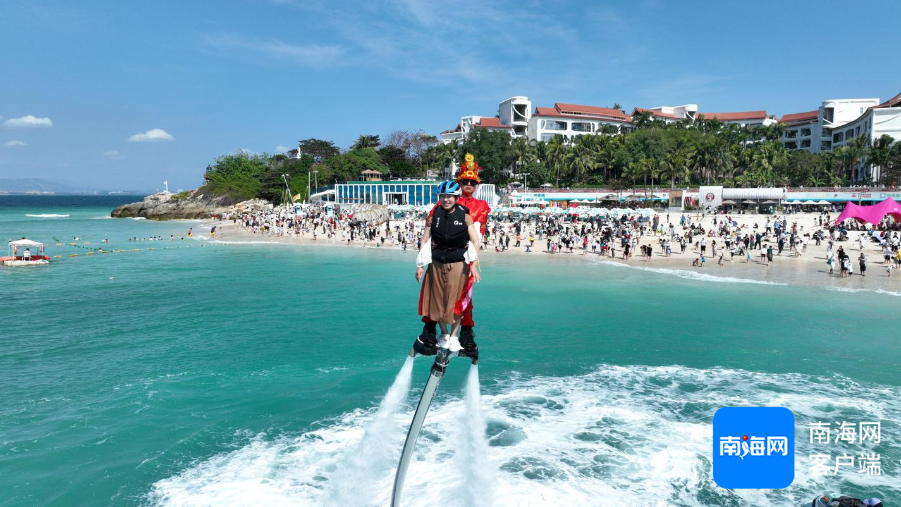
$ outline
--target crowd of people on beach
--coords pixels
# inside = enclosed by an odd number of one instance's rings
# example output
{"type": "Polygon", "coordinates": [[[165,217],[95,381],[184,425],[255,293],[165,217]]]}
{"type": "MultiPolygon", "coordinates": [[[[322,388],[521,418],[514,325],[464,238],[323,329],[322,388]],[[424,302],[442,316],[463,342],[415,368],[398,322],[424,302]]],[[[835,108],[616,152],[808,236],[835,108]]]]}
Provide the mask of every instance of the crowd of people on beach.
{"type": "MultiPolygon", "coordinates": [[[[889,217],[874,226],[833,224],[829,212],[822,212],[813,217],[813,226],[800,224],[796,215],[758,216],[760,222],[742,223],[749,217],[704,211],[674,215],[665,212],[649,216],[635,210],[599,216],[507,214],[491,217],[481,239],[481,249],[502,253],[513,250],[528,253],[539,251],[552,255],[563,254],[593,255],[629,262],[633,260],[650,263],[657,257],[690,256],[686,266],[703,268],[712,262],[721,267],[730,262],[757,263],[766,267],[779,259],[807,256],[809,244],[826,244],[826,261],[831,276],[851,277],[855,271],[849,250],[856,245],[858,273],[865,276],[869,261],[866,250],[868,246],[882,253],[882,263],[888,275],[901,266],[901,227],[889,217]]],[[[420,249],[426,215],[418,212],[391,213],[388,220],[376,223],[356,218],[352,210],[334,211],[310,205],[298,214],[279,207],[266,212],[224,215],[220,217],[255,235],[281,237],[285,236],[378,248],[420,249]]]]}

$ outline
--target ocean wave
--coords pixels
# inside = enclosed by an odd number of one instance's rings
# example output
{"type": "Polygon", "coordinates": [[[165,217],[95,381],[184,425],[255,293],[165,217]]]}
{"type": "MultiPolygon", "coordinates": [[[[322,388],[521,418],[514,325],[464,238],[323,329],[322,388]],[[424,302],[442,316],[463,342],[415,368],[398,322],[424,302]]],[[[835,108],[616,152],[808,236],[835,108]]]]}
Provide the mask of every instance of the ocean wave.
{"type": "Polygon", "coordinates": [[[134,220],[146,220],[146,217],[130,217],[134,220]]]}
{"type": "Polygon", "coordinates": [[[94,217],[92,218],[96,220],[99,219],[113,219],[113,217],[109,216],[102,216],[98,217],[94,217]]]}
{"type": "Polygon", "coordinates": [[[828,289],[832,291],[841,292],[857,293],[862,292],[870,292],[880,294],[893,296],[897,297],[901,297],[901,292],[895,292],[882,289],[867,289],[859,288],[837,287],[829,287],[828,289]]]}
{"type": "MultiPolygon", "coordinates": [[[[677,497],[680,505],[743,505],[768,506],[801,505],[823,491],[876,490],[888,497],[901,495],[897,475],[863,476],[852,472],[829,478],[811,475],[806,456],[824,450],[806,439],[808,425],[817,421],[901,421],[901,391],[898,387],[862,385],[841,376],[813,377],[809,375],[760,373],[739,370],[605,365],[588,374],[563,377],[531,377],[513,375],[492,384],[492,394],[483,394],[479,402],[486,421],[487,455],[494,477],[494,506],[595,505],[600,497],[609,505],[669,505],[677,497]],[[718,408],[737,404],[751,406],[784,406],[793,411],[796,419],[796,476],[792,487],[781,490],[723,490],[714,484],[710,462],[712,418],[718,408]]],[[[381,423],[380,445],[396,451],[355,472],[362,476],[345,477],[344,459],[364,441],[366,432],[381,416],[374,410],[357,410],[318,424],[315,429],[296,436],[257,435],[236,450],[188,465],[183,472],[156,482],[148,496],[149,504],[160,507],[228,504],[234,506],[329,505],[329,490],[336,484],[346,485],[346,505],[372,506],[389,504],[395,468],[415,400],[408,397],[400,411],[381,423]]],[[[404,506],[463,505],[468,476],[481,472],[462,460],[461,442],[467,442],[466,425],[460,423],[468,408],[460,395],[443,392],[428,415],[404,489],[404,506]]],[[[826,453],[856,455],[869,447],[841,442],[828,445],[826,453]]],[[[883,459],[901,454],[899,439],[882,438],[883,459]]]]}
{"type": "Polygon", "coordinates": [[[250,240],[246,241],[240,241],[216,240],[212,240],[209,242],[213,244],[230,245],[251,245],[255,244],[278,245],[289,245],[289,244],[277,241],[250,240]]]}
{"type": "Polygon", "coordinates": [[[788,285],[787,283],[773,282],[758,280],[739,278],[719,276],[694,271],[678,269],[656,268],[641,266],[636,266],[617,262],[598,260],[594,261],[602,264],[634,269],[673,276],[685,279],[718,283],[739,283],[769,285],[784,286],[788,285]]]}
{"type": "Polygon", "coordinates": [[[70,217],[70,215],[68,214],[26,214],[25,216],[29,217],[44,218],[63,218],[70,217]]]}

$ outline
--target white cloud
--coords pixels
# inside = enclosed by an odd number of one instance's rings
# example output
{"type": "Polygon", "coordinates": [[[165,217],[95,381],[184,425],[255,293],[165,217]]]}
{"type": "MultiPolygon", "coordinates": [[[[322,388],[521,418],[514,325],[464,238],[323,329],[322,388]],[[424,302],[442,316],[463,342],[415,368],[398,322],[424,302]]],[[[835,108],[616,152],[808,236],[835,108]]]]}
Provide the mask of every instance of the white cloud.
{"type": "Polygon", "coordinates": [[[171,141],[175,141],[175,138],[164,130],[156,128],[143,133],[136,134],[128,138],[127,141],[132,142],[152,142],[171,141]]]}
{"type": "Polygon", "coordinates": [[[18,118],[11,118],[5,121],[4,124],[7,128],[49,128],[53,126],[51,119],[46,117],[42,118],[39,118],[32,115],[28,115],[18,118]]]}
{"type": "Polygon", "coordinates": [[[102,153],[102,157],[113,160],[122,160],[126,158],[117,150],[109,150],[102,153]]]}
{"type": "Polygon", "coordinates": [[[211,46],[228,50],[246,50],[254,52],[260,52],[271,57],[285,60],[316,68],[324,68],[341,64],[345,52],[342,47],[335,45],[303,44],[291,44],[275,39],[267,41],[254,41],[228,35],[224,35],[217,37],[210,37],[205,41],[211,46]]]}
{"type": "Polygon", "coordinates": [[[21,141],[15,140],[9,140],[11,141],[7,141],[4,145],[8,147],[22,147],[27,146],[27,144],[21,141]]]}
{"type": "Polygon", "coordinates": [[[284,153],[291,150],[291,148],[284,146],[280,145],[275,148],[276,153],[284,153]]]}

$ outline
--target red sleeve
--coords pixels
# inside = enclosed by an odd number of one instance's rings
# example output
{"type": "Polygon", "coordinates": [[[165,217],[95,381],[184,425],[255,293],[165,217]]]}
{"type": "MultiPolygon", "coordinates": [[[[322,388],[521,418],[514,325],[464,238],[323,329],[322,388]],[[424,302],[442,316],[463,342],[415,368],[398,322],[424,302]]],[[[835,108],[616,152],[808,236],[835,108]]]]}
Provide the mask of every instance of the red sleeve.
{"type": "Polygon", "coordinates": [[[487,227],[487,217],[490,212],[490,208],[484,200],[477,200],[474,202],[475,206],[471,210],[471,215],[473,216],[473,220],[480,223],[481,232],[484,234],[487,227]]]}

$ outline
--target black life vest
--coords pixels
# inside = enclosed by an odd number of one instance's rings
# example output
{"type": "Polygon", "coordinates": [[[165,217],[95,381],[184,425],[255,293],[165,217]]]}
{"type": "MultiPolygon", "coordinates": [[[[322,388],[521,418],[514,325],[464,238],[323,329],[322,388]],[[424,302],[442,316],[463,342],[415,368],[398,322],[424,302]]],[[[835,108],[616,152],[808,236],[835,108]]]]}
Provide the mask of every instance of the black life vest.
{"type": "Polygon", "coordinates": [[[470,212],[465,206],[458,204],[448,212],[442,206],[437,206],[433,213],[430,231],[432,246],[432,260],[447,263],[463,261],[469,237],[468,227],[466,223],[466,217],[470,212]]]}

